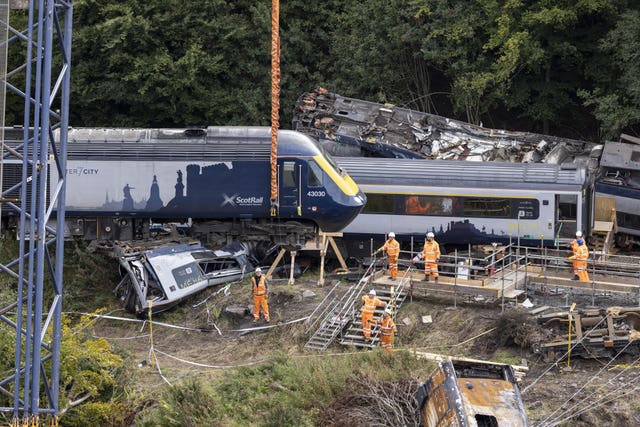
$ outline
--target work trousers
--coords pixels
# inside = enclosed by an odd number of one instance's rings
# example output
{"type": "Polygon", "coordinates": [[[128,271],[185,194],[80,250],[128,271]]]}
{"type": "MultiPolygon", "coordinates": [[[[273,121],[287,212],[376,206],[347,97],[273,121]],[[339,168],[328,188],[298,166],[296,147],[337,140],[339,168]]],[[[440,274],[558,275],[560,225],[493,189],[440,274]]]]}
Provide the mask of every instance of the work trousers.
{"type": "Polygon", "coordinates": [[[256,321],[259,320],[260,314],[261,307],[266,321],[270,321],[267,299],[266,295],[254,295],[254,318],[256,321]]]}
{"type": "Polygon", "coordinates": [[[426,276],[433,275],[434,278],[438,278],[439,276],[437,263],[425,261],[425,274],[426,276]]]}
{"type": "Polygon", "coordinates": [[[373,319],[373,313],[367,313],[363,312],[362,315],[362,322],[363,334],[365,338],[366,339],[370,339],[371,333],[371,323],[373,319]]]}
{"type": "Polygon", "coordinates": [[[390,255],[389,258],[389,271],[390,275],[393,279],[397,278],[398,270],[398,256],[396,255],[390,255]]]}

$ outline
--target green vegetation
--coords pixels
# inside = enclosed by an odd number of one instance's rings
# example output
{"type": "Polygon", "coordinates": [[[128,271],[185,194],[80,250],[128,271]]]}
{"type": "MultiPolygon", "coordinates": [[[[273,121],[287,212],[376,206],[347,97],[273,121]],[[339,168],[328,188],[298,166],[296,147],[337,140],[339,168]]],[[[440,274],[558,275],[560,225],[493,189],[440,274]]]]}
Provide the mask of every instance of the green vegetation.
{"type": "MultiPolygon", "coordinates": [[[[123,356],[118,354],[105,339],[95,339],[86,333],[86,329],[91,322],[89,318],[84,317],[72,323],[70,318],[65,317],[63,326],[61,348],[59,407],[63,426],[102,426],[117,422],[122,406],[123,388],[127,382],[123,370],[123,356]]],[[[3,357],[0,361],[0,372],[3,378],[8,377],[13,371],[15,360],[15,336],[4,323],[0,323],[0,351],[3,357]]],[[[12,406],[12,399],[2,395],[0,399],[0,406],[12,406]]],[[[8,424],[10,420],[1,418],[11,415],[6,413],[0,413],[0,422],[8,424]]],[[[13,392],[13,383],[6,388],[13,392]]],[[[46,361],[44,365],[45,370],[50,370],[46,361]]],[[[48,335],[44,341],[50,340],[48,335]]]]}
{"type": "MultiPolygon", "coordinates": [[[[122,408],[124,388],[127,384],[127,376],[123,371],[124,355],[119,354],[106,340],[93,338],[87,330],[93,322],[88,316],[63,316],[62,337],[60,355],[59,411],[63,416],[62,426],[102,426],[117,422],[122,408]]],[[[65,311],[80,311],[112,304],[115,298],[104,299],[109,296],[115,280],[112,275],[114,270],[113,260],[101,255],[87,252],[84,243],[68,242],[65,248],[65,264],[63,295],[65,311]]],[[[4,323],[0,323],[0,372],[3,378],[9,377],[13,371],[15,363],[16,338],[14,330],[4,323]]],[[[17,280],[4,272],[0,277],[0,301],[3,308],[17,300],[17,280]]],[[[16,258],[19,251],[18,241],[8,238],[1,241],[0,258],[4,264],[16,258]]],[[[51,287],[50,279],[45,278],[45,298],[51,299],[51,287]]],[[[12,406],[12,399],[0,394],[0,406],[12,406]]],[[[0,412],[0,423],[9,423],[10,419],[4,419],[8,414],[0,412]]],[[[4,314],[15,322],[16,315],[14,310],[4,314]]],[[[45,336],[44,342],[51,342],[51,328],[45,336]]],[[[50,372],[49,362],[44,362],[45,372],[50,372]]],[[[13,384],[4,387],[12,393],[13,384]]]]}
{"type": "MultiPolygon", "coordinates": [[[[287,128],[297,98],[318,84],[346,96],[403,106],[493,127],[593,140],[617,137],[621,131],[637,135],[640,116],[640,77],[638,55],[640,40],[640,3],[627,0],[536,0],[532,1],[456,0],[380,0],[308,2],[293,0],[281,3],[280,18],[281,48],[281,127],[287,128]]],[[[205,2],[166,0],[79,0],[74,3],[74,21],[71,126],[175,127],[211,125],[268,125],[270,121],[270,13],[270,0],[212,0],[205,2]]],[[[22,103],[9,96],[7,123],[22,123],[22,103]]],[[[20,11],[12,11],[12,22],[17,24],[25,18],[20,11]]],[[[17,62],[18,54],[10,51],[10,62],[17,62]]]]}
{"type": "MultiPolygon", "coordinates": [[[[282,354],[274,354],[268,363],[252,367],[245,367],[225,372],[222,378],[209,382],[204,379],[187,379],[171,388],[166,389],[157,405],[148,412],[138,426],[150,426],[216,425],[223,426],[312,426],[320,422],[325,410],[335,403],[350,382],[360,378],[359,384],[366,384],[365,388],[374,388],[376,384],[384,382],[396,382],[408,379],[427,378],[435,366],[432,362],[419,361],[407,353],[396,353],[392,358],[379,351],[330,356],[288,357],[282,354]]],[[[360,393],[367,394],[367,389],[360,389],[360,393]]]]}

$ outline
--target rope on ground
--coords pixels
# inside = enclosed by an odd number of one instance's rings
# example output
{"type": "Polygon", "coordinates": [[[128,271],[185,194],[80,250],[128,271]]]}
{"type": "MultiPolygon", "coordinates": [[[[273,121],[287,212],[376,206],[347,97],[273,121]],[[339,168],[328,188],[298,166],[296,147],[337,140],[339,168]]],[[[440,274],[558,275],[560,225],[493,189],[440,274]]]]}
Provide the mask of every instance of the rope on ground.
{"type": "Polygon", "coordinates": [[[444,345],[435,347],[412,347],[412,349],[419,350],[430,350],[437,349],[445,347],[445,348],[449,348],[461,346],[480,337],[493,331],[497,329],[497,327],[494,327],[464,341],[460,343],[448,345],[444,345]]]}
{"type": "Polygon", "coordinates": [[[254,331],[274,328],[288,325],[304,321],[310,318],[308,317],[310,316],[305,316],[305,317],[293,320],[287,322],[255,327],[238,329],[232,329],[228,331],[230,332],[241,332],[254,331]]]}
{"type": "MultiPolygon", "coordinates": [[[[231,282],[224,286],[223,288],[219,289],[201,301],[193,305],[192,304],[192,308],[196,308],[202,304],[206,303],[210,298],[214,297],[220,293],[220,292],[224,292],[225,297],[229,294],[229,289],[232,284],[240,283],[243,280],[239,280],[237,281],[231,282]]],[[[244,280],[244,275],[243,278],[244,280]]]]}
{"type": "MultiPolygon", "coordinates": [[[[274,328],[289,325],[307,320],[310,316],[305,316],[305,317],[277,324],[253,327],[249,328],[235,329],[228,330],[228,332],[241,332],[254,331],[274,328]]],[[[102,315],[80,312],[66,312],[69,314],[75,314],[98,318],[138,323],[146,323],[148,320],[135,319],[113,316],[102,315]]],[[[161,322],[154,322],[155,326],[160,326],[177,329],[199,332],[211,332],[211,329],[207,328],[196,328],[177,325],[161,322]]],[[[220,334],[222,332],[214,325],[220,334]]]]}
{"type": "Polygon", "coordinates": [[[145,338],[149,337],[149,334],[146,334],[129,337],[110,337],[98,336],[94,334],[91,334],[92,337],[98,339],[104,339],[109,341],[126,340],[131,340],[145,338]]]}
{"type": "MultiPolygon", "coordinates": [[[[68,312],[65,314],[74,314],[103,319],[124,321],[129,322],[146,324],[147,320],[129,318],[113,316],[93,314],[94,313],[74,312],[68,312]]],[[[199,328],[187,327],[160,322],[154,322],[155,325],[178,329],[185,330],[200,332],[210,332],[210,329],[204,328],[199,328]]]]}
{"type": "Polygon", "coordinates": [[[152,309],[152,300],[149,300],[149,330],[150,328],[149,337],[150,346],[149,353],[149,359],[154,367],[156,367],[161,378],[171,387],[173,386],[162,373],[159,363],[155,354],[153,338],[153,332],[152,309]]]}
{"type": "Polygon", "coordinates": [[[220,369],[232,369],[240,367],[257,365],[258,364],[267,362],[269,360],[262,360],[240,364],[234,365],[212,365],[196,362],[191,361],[174,356],[156,349],[156,353],[161,354],[174,360],[187,364],[191,365],[205,368],[220,369]]]}
{"type": "Polygon", "coordinates": [[[582,338],[575,342],[572,347],[553,363],[543,372],[530,384],[522,390],[522,394],[526,393],[533,386],[545,375],[562,360],[566,357],[571,350],[580,344],[581,344],[584,339],[586,339],[590,332],[596,329],[602,323],[606,320],[606,315],[595,325],[589,330],[583,334],[582,338]]]}

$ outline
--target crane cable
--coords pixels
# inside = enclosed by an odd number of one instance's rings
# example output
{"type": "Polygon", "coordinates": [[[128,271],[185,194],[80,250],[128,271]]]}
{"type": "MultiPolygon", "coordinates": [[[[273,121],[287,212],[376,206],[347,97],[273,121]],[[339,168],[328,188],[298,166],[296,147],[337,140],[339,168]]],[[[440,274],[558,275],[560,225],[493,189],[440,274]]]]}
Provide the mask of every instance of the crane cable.
{"type": "Polygon", "coordinates": [[[275,217],[278,213],[278,193],[277,170],[277,136],[279,125],[279,112],[280,102],[279,98],[280,92],[280,48],[279,25],[279,0],[272,0],[272,6],[271,27],[272,31],[271,48],[271,145],[271,155],[270,159],[271,173],[271,181],[270,186],[271,190],[270,201],[270,215],[275,217]]]}

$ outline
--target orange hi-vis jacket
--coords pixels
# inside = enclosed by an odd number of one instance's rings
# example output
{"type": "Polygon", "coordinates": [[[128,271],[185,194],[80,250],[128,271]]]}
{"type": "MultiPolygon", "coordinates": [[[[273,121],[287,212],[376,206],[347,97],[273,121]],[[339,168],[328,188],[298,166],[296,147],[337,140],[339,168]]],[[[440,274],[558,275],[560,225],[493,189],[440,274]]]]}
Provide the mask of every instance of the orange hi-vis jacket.
{"type": "Polygon", "coordinates": [[[400,246],[398,241],[397,241],[393,238],[391,238],[386,241],[384,245],[381,249],[386,252],[389,257],[396,257],[399,255],[400,251],[400,246]]]}
{"type": "Polygon", "coordinates": [[[252,279],[254,296],[265,296],[267,293],[267,285],[266,280],[264,275],[261,275],[257,283],[256,284],[256,279],[255,275],[252,279]]]}
{"type": "Polygon", "coordinates": [[[429,261],[433,262],[440,258],[441,254],[438,243],[434,240],[430,241],[426,239],[424,246],[422,254],[425,261],[429,261]]]}
{"type": "Polygon", "coordinates": [[[587,247],[586,244],[581,244],[583,245],[579,245],[574,255],[568,258],[570,259],[574,259],[577,261],[582,261],[584,265],[585,268],[586,266],[586,260],[587,262],[589,256],[589,252],[587,247]]]}
{"type": "Polygon", "coordinates": [[[392,316],[387,316],[382,318],[379,323],[380,325],[380,333],[381,337],[391,337],[395,332],[396,334],[397,330],[396,326],[391,317],[392,316]]]}
{"type": "Polygon", "coordinates": [[[570,242],[570,247],[572,251],[574,254],[576,253],[579,246],[580,246],[577,241],[577,239],[574,239],[574,240],[570,242]]]}
{"type": "Polygon", "coordinates": [[[368,295],[363,295],[362,300],[364,303],[362,310],[362,315],[373,315],[377,306],[386,306],[386,303],[382,301],[376,297],[371,297],[368,295]]]}

